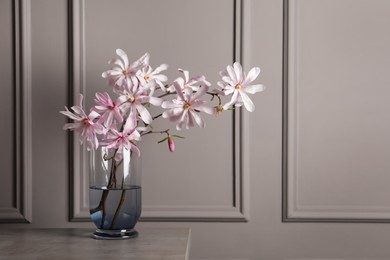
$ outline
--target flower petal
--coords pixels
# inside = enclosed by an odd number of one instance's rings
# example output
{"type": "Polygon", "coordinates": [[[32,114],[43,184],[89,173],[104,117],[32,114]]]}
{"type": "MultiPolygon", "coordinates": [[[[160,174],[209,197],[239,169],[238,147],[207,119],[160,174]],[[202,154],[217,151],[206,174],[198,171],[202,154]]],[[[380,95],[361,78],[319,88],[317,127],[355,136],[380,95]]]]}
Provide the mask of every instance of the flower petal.
{"type": "Polygon", "coordinates": [[[147,124],[150,124],[152,121],[153,120],[148,110],[142,105],[137,105],[136,108],[140,115],[142,120],[147,124]]]}
{"type": "Polygon", "coordinates": [[[149,65],[149,61],[150,57],[149,53],[146,53],[136,61],[139,62],[142,66],[142,67],[146,65],[149,65]]]}
{"type": "Polygon", "coordinates": [[[70,108],[75,112],[75,113],[79,115],[83,118],[86,118],[87,116],[83,109],[81,107],[77,106],[74,106],[70,108]]]}
{"type": "Polygon", "coordinates": [[[188,129],[195,126],[193,114],[192,112],[194,111],[188,111],[186,121],[187,119],[186,129],[188,129]]]}
{"type": "Polygon", "coordinates": [[[108,60],[108,64],[114,64],[114,65],[119,67],[120,69],[121,67],[121,70],[125,69],[124,63],[123,63],[122,59],[114,58],[113,60],[112,58],[109,62],[108,60]]]}
{"type": "Polygon", "coordinates": [[[229,76],[228,72],[226,71],[228,70],[222,70],[224,71],[220,71],[219,75],[222,77],[229,76]]]}
{"type": "Polygon", "coordinates": [[[175,122],[181,119],[183,115],[184,111],[184,109],[182,108],[176,108],[168,110],[163,113],[163,118],[168,118],[171,122],[175,122]]]}
{"type": "Polygon", "coordinates": [[[238,95],[238,91],[237,90],[235,91],[234,92],[230,101],[223,106],[224,111],[225,110],[231,107],[233,107],[231,106],[237,102],[238,95]]]}
{"type": "Polygon", "coordinates": [[[237,83],[241,83],[243,79],[243,72],[241,64],[237,62],[236,61],[233,65],[235,73],[237,79],[237,83]]]}
{"type": "Polygon", "coordinates": [[[66,111],[58,111],[62,114],[68,117],[73,120],[80,121],[83,119],[82,117],[78,116],[73,113],[69,111],[67,107],[65,107],[66,111]]]}
{"type": "Polygon", "coordinates": [[[244,87],[245,86],[249,84],[255,80],[258,76],[260,72],[260,68],[259,67],[255,67],[251,69],[243,82],[244,87]]]}
{"type": "MultiPolygon", "coordinates": [[[[104,124],[106,127],[110,127],[112,125],[114,117],[113,113],[109,112],[105,113],[107,116],[106,120],[104,120],[104,124]]],[[[99,121],[100,123],[100,120],[99,121]]]]}
{"type": "Polygon", "coordinates": [[[120,112],[120,110],[121,109],[118,108],[114,109],[113,114],[114,112],[114,116],[118,123],[122,123],[123,122],[123,118],[120,112]]]}
{"type": "Polygon", "coordinates": [[[129,113],[131,114],[127,117],[126,122],[124,126],[123,131],[124,133],[128,133],[133,129],[136,127],[137,123],[137,119],[135,113],[129,113]]]}
{"type": "Polygon", "coordinates": [[[124,68],[127,68],[129,64],[128,56],[127,55],[123,50],[118,48],[116,51],[116,54],[121,57],[122,61],[123,59],[124,68]]]}
{"type": "Polygon", "coordinates": [[[198,125],[199,127],[203,128],[205,127],[205,123],[203,119],[199,116],[197,112],[194,111],[190,111],[191,114],[195,121],[198,125]]]}
{"type": "Polygon", "coordinates": [[[88,116],[88,119],[92,121],[93,120],[98,117],[100,117],[100,114],[93,110],[92,110],[88,116]]]}
{"type": "Polygon", "coordinates": [[[160,74],[158,75],[156,75],[152,78],[154,79],[161,82],[166,82],[168,79],[168,77],[164,75],[160,74]]]}
{"type": "Polygon", "coordinates": [[[141,88],[137,90],[137,93],[143,93],[150,89],[151,88],[155,86],[155,81],[151,81],[149,82],[145,85],[141,87],[141,88]]]}
{"type": "MultiPolygon", "coordinates": [[[[232,81],[234,85],[238,83],[238,81],[234,70],[232,66],[227,66],[227,71],[231,80],[232,81]]],[[[224,78],[226,77],[223,77],[223,80],[225,80],[224,78]]]]}
{"type": "Polygon", "coordinates": [[[172,108],[177,106],[174,102],[170,101],[164,101],[161,106],[163,108],[167,109],[172,108]]]}
{"type": "Polygon", "coordinates": [[[185,98],[182,92],[182,85],[179,84],[184,80],[181,78],[179,78],[174,81],[173,85],[175,89],[179,99],[181,100],[185,100],[185,98]]]}
{"type": "Polygon", "coordinates": [[[163,99],[155,97],[149,97],[149,103],[155,106],[161,106],[162,102],[163,104],[163,99]]]}
{"type": "Polygon", "coordinates": [[[184,81],[186,84],[189,80],[189,71],[181,69],[180,67],[178,70],[178,71],[182,72],[184,75],[184,81]]]}
{"type": "Polygon", "coordinates": [[[244,88],[243,87],[243,91],[251,94],[255,94],[254,93],[263,91],[265,88],[265,86],[260,84],[256,85],[251,85],[244,88]]]}
{"type": "Polygon", "coordinates": [[[63,126],[63,130],[69,130],[67,129],[72,130],[79,128],[80,124],[81,123],[76,122],[78,123],[68,123],[63,126]]]}
{"type": "Polygon", "coordinates": [[[140,140],[141,136],[139,132],[135,129],[134,130],[128,137],[130,140],[136,140],[136,141],[140,140]]]}
{"type": "Polygon", "coordinates": [[[187,129],[189,128],[188,123],[188,110],[183,110],[183,112],[179,121],[179,123],[180,124],[176,125],[176,129],[178,130],[187,129]]]}
{"type": "Polygon", "coordinates": [[[209,114],[214,114],[215,111],[214,108],[206,106],[197,106],[195,109],[203,112],[209,114]]]}
{"type": "Polygon", "coordinates": [[[162,71],[164,71],[168,69],[168,65],[166,64],[162,64],[154,70],[153,74],[157,74],[161,72],[162,71]]]}
{"type": "Polygon", "coordinates": [[[131,144],[131,148],[132,152],[133,152],[139,157],[140,157],[140,153],[141,155],[139,148],[135,145],[131,144]]]}
{"type": "Polygon", "coordinates": [[[235,86],[236,85],[230,77],[226,76],[225,76],[221,78],[223,79],[222,80],[228,84],[228,85],[235,86]]]}
{"type": "Polygon", "coordinates": [[[207,85],[203,85],[205,86],[200,87],[197,92],[193,95],[191,99],[192,101],[196,100],[207,92],[209,88],[207,85]]]}
{"type": "Polygon", "coordinates": [[[243,103],[245,107],[249,112],[253,112],[255,108],[255,106],[251,100],[246,93],[245,93],[241,91],[240,93],[242,100],[243,103]]]}

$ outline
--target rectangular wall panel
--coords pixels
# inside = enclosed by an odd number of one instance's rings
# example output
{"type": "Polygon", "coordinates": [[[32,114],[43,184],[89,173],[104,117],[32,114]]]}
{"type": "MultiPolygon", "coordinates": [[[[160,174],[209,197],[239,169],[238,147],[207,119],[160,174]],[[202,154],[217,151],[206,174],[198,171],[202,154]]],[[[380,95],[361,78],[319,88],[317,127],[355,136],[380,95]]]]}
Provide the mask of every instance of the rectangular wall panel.
{"type": "Polygon", "coordinates": [[[1,177],[0,188],[2,192],[0,200],[0,222],[27,222],[31,221],[31,107],[30,74],[30,31],[29,27],[30,11],[30,5],[29,1],[0,1],[0,71],[1,85],[0,106],[2,113],[2,126],[0,130],[2,141],[0,148],[0,153],[1,177]]]}
{"type": "Polygon", "coordinates": [[[390,35],[387,31],[390,23],[390,2],[382,0],[365,1],[343,0],[285,0],[285,32],[284,141],[285,220],[332,221],[390,221],[390,173],[390,115],[389,111],[390,81],[388,74],[390,67],[390,35]]]}
{"type": "MultiPolygon", "coordinates": [[[[182,68],[190,71],[190,77],[202,74],[216,87],[216,83],[219,79],[219,72],[240,58],[241,48],[241,1],[202,1],[184,2],[175,0],[165,1],[111,1],[109,4],[105,1],[74,0],[71,9],[73,48],[73,87],[72,91],[76,96],[80,91],[84,95],[87,107],[92,107],[94,94],[98,91],[111,91],[107,86],[107,81],[101,78],[101,73],[109,68],[107,61],[115,56],[115,49],[120,48],[126,51],[131,61],[137,59],[146,52],[150,53],[152,66],[156,67],[162,63],[167,63],[170,67],[167,73],[170,82],[180,76],[176,68],[182,68]],[[147,10],[151,6],[161,11],[150,17],[147,10]],[[199,10],[202,18],[193,23],[194,10],[199,10]]],[[[248,191],[244,181],[245,177],[242,169],[240,152],[243,145],[241,133],[245,120],[240,120],[240,111],[233,113],[226,113],[220,118],[206,117],[206,129],[194,129],[177,133],[187,138],[176,141],[176,153],[169,153],[165,144],[157,144],[161,136],[149,136],[142,141],[142,168],[143,206],[142,221],[246,221],[248,191]]],[[[73,152],[71,208],[70,218],[75,221],[88,220],[88,185],[87,152],[80,147],[76,137],[72,139],[71,148],[73,152]]],[[[174,129],[174,125],[162,120],[153,127],[174,129]]]]}
{"type": "Polygon", "coordinates": [[[1,83],[0,108],[2,112],[2,120],[7,127],[1,128],[2,144],[0,147],[0,164],[2,167],[2,180],[0,183],[0,188],[3,194],[0,198],[0,208],[9,208],[13,207],[14,181],[13,182],[14,166],[13,158],[14,156],[14,121],[13,117],[14,111],[14,94],[13,65],[13,14],[12,0],[0,2],[0,36],[0,71],[1,83]]]}

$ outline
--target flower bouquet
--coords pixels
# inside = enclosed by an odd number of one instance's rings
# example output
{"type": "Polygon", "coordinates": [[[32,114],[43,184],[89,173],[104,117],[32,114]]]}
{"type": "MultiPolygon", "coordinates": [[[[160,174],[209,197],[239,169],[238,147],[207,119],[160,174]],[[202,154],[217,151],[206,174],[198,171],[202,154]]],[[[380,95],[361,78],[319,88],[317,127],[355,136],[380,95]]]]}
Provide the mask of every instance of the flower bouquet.
{"type": "Polygon", "coordinates": [[[116,53],[119,57],[109,60],[112,68],[102,73],[102,77],[108,79],[108,83],[116,97],[113,100],[107,92],[96,93],[95,104],[87,114],[82,104],[84,97],[80,94],[76,105],[72,106],[72,112],[66,107],[61,113],[74,121],[66,124],[63,129],[72,130],[78,133],[80,144],[86,144],[87,151],[91,151],[90,177],[90,209],[91,217],[97,227],[94,237],[110,239],[134,237],[138,233],[133,229],[141,213],[141,199],[139,157],[141,153],[138,144],[144,136],[157,133],[166,135],[159,143],[167,142],[169,151],[175,152],[175,138],[184,138],[170,129],[156,130],[151,124],[159,118],[164,118],[175,124],[175,129],[179,131],[198,126],[203,129],[206,124],[201,114],[218,115],[227,110],[231,110],[241,106],[251,112],[256,108],[248,95],[263,91],[265,87],[260,84],[252,84],[261,71],[258,67],[254,67],[246,74],[239,63],[234,63],[219,74],[223,78],[217,83],[218,87],[213,89],[210,84],[203,75],[190,77],[189,72],[183,69],[178,69],[182,76],[167,84],[168,77],[161,73],[169,68],[165,63],[153,70],[149,62],[149,54],[147,53],[133,63],[129,63],[127,54],[122,49],[117,49],[116,53]],[[159,114],[152,115],[150,111],[150,105],[163,108],[159,114]],[[223,103],[224,98],[231,98],[227,102],[223,103]]]}

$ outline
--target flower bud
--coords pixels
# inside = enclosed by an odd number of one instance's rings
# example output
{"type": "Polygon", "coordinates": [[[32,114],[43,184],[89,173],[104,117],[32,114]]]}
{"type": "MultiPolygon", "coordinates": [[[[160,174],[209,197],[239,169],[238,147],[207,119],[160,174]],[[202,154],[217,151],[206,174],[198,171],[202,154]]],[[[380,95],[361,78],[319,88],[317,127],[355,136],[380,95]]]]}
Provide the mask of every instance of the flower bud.
{"type": "Polygon", "coordinates": [[[175,148],[175,146],[173,138],[170,134],[168,137],[168,145],[170,152],[174,152],[175,148]]]}

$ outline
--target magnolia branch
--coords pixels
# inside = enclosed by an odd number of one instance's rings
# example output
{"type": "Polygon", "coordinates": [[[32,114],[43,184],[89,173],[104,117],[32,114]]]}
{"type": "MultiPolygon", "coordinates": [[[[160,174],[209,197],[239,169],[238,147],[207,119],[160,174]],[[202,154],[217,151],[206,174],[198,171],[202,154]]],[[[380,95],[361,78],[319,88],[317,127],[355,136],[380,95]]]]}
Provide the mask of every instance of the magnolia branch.
{"type": "Polygon", "coordinates": [[[150,134],[161,134],[166,133],[168,136],[169,134],[170,129],[167,129],[163,131],[152,131],[152,130],[141,134],[141,136],[144,136],[150,134]]]}

